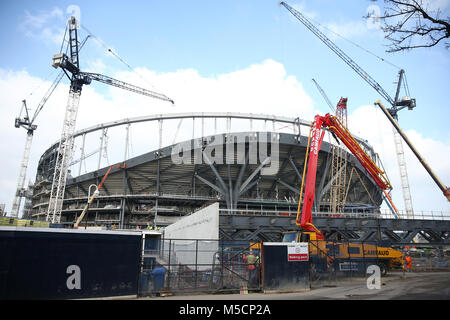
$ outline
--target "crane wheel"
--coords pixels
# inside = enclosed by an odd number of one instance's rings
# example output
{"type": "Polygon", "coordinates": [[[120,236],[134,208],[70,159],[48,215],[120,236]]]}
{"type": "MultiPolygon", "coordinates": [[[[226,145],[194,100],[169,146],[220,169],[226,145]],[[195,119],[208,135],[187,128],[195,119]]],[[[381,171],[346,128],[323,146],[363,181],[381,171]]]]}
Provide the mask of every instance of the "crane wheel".
{"type": "Polygon", "coordinates": [[[380,269],[380,272],[381,276],[386,276],[387,274],[388,268],[386,263],[384,262],[380,262],[377,264],[380,269]]]}

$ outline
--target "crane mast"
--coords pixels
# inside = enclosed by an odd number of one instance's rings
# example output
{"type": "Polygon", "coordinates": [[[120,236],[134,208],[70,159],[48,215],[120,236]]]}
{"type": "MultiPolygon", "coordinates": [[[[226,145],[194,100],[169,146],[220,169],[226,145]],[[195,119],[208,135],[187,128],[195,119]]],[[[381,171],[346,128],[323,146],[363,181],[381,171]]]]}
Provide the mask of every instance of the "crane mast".
{"type": "MultiPolygon", "coordinates": [[[[402,194],[405,206],[406,218],[413,218],[414,214],[412,199],[410,191],[409,182],[405,158],[402,141],[400,135],[393,125],[392,129],[394,138],[395,147],[397,158],[399,171],[401,182],[402,194]]],[[[397,88],[395,97],[395,101],[399,101],[399,95],[402,82],[404,74],[404,70],[399,70],[399,79],[397,84],[397,88]]],[[[397,123],[398,121],[398,115],[397,113],[399,109],[397,104],[391,107],[390,113],[397,123]]]]}
{"type": "Polygon", "coordinates": [[[22,109],[25,109],[27,115],[22,119],[20,117],[15,119],[15,127],[22,127],[26,129],[27,133],[25,145],[21,163],[19,172],[19,176],[15,194],[14,197],[10,217],[18,217],[22,198],[25,194],[24,184],[25,184],[26,173],[29,161],[30,154],[31,148],[34,132],[38,127],[33,123],[49,98],[54,91],[64,75],[62,71],[54,81],[38,105],[32,118],[30,119],[27,108],[26,104],[26,100],[21,101],[23,104],[22,109]]]}
{"type": "Polygon", "coordinates": [[[76,118],[78,111],[81,89],[77,91],[77,90],[71,87],[67,104],[64,122],[57,155],[55,165],[49,203],[48,207],[47,220],[53,223],[60,222],[60,220],[62,205],[66,183],[67,173],[72,156],[73,142],[74,141],[73,134],[75,128],[76,118]]]}
{"type": "Polygon", "coordinates": [[[74,140],[73,134],[75,127],[81,93],[83,85],[88,85],[94,80],[147,96],[170,102],[174,105],[174,101],[164,95],[129,84],[103,75],[93,73],[81,72],[79,64],[79,47],[77,30],[78,26],[75,17],[71,17],[68,22],[69,36],[70,58],[63,53],[55,54],[52,60],[52,66],[56,68],[60,67],[70,80],[70,87],[69,94],[58,151],[56,159],[50,196],[46,220],[56,224],[60,222],[68,169],[72,161],[74,140]]]}
{"type": "Polygon", "coordinates": [[[24,187],[25,183],[26,174],[30,153],[33,136],[33,130],[28,130],[27,133],[25,145],[21,163],[20,168],[16,191],[13,202],[10,217],[14,217],[14,218],[18,217],[22,198],[25,196],[26,191],[24,187]]]}
{"type": "Polygon", "coordinates": [[[26,175],[27,168],[29,160],[30,153],[34,130],[38,127],[32,124],[32,121],[30,121],[26,104],[25,100],[22,101],[23,105],[22,108],[25,109],[26,115],[23,119],[16,118],[15,125],[18,129],[21,126],[27,130],[27,133],[24,150],[20,167],[19,175],[15,194],[12,205],[11,212],[9,216],[14,218],[18,217],[22,198],[25,196],[25,191],[24,187],[26,175]]]}

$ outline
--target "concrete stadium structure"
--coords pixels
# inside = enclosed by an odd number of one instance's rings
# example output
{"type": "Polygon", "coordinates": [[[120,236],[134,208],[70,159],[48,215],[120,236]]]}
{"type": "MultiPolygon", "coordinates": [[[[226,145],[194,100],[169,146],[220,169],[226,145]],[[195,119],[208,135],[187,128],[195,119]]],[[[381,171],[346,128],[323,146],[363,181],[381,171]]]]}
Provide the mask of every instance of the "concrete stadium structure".
{"type": "MultiPolygon", "coordinates": [[[[233,113],[177,113],[125,119],[97,125],[75,133],[76,145],[82,145],[71,168],[72,174],[78,170],[79,174],[67,180],[61,223],[73,224],[85,206],[92,185],[98,185],[109,166],[100,167],[106,133],[113,128],[125,129],[125,151],[115,163],[126,160],[126,168],[112,170],[81,225],[114,227],[122,229],[127,228],[146,227],[150,225],[166,226],[212,202],[219,202],[221,215],[235,215],[252,217],[272,215],[289,218],[296,215],[309,132],[310,122],[301,119],[264,115],[233,113]],[[159,144],[153,149],[134,157],[128,158],[129,127],[141,123],[153,123],[158,125],[151,135],[159,144]],[[231,159],[226,159],[228,154],[224,151],[222,164],[205,161],[198,162],[194,159],[211,141],[220,136],[224,149],[245,150],[245,157],[238,158],[238,152],[234,152],[231,159]],[[268,165],[260,158],[257,163],[248,160],[251,141],[267,141],[267,156],[271,157],[272,147],[277,144],[278,170],[273,174],[263,174],[268,165]],[[100,146],[98,150],[98,167],[83,174],[81,168],[87,157],[85,149],[86,141],[95,134],[100,134],[100,146]],[[190,164],[174,163],[173,154],[178,155],[180,143],[184,145],[184,152],[190,152],[190,164]],[[186,134],[176,139],[182,121],[192,122],[192,137],[186,139],[186,134]],[[226,121],[226,127],[221,131],[216,124],[226,121]],[[169,135],[174,138],[172,143],[163,144],[169,135]],[[233,128],[233,122],[239,122],[238,128],[233,128]]],[[[347,198],[344,212],[356,215],[378,215],[383,193],[373,182],[353,155],[349,153],[347,157],[347,198]],[[353,168],[358,174],[349,175],[353,168]]],[[[31,217],[43,221],[46,217],[54,164],[58,144],[54,143],[41,157],[37,170],[31,217]]],[[[319,156],[314,210],[316,215],[329,213],[329,199],[331,180],[330,173],[332,138],[325,138],[319,156]]],[[[244,230],[234,227],[232,222],[221,222],[220,233],[225,238],[248,238],[276,240],[285,227],[270,228],[270,220],[267,226],[248,227],[244,230]]],[[[378,155],[365,140],[355,137],[367,153],[380,165],[378,155]]],[[[114,148],[123,150],[124,144],[114,142],[114,148]]],[[[108,150],[111,155],[111,143],[108,150]]]]}

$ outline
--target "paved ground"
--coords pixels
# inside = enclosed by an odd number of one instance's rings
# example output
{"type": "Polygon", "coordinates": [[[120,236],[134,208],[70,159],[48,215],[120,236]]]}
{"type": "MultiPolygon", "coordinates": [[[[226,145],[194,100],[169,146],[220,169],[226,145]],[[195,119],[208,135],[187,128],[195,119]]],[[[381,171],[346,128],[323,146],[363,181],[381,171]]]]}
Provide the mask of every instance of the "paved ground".
{"type": "Polygon", "coordinates": [[[139,298],[139,300],[247,300],[327,300],[331,299],[336,300],[411,300],[420,299],[443,300],[450,300],[450,272],[437,272],[433,273],[407,273],[405,279],[402,279],[402,273],[394,273],[382,278],[382,284],[380,289],[367,289],[366,280],[362,279],[338,283],[336,287],[326,287],[314,289],[308,292],[292,293],[250,293],[245,295],[241,294],[190,295],[181,295],[166,297],[153,297],[139,298]]]}

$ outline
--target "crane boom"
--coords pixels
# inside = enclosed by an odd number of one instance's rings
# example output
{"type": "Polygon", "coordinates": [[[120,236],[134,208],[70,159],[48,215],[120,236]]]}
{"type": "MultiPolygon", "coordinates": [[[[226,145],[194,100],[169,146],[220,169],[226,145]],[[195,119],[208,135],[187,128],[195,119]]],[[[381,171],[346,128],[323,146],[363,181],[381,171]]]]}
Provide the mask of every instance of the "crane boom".
{"type": "Polygon", "coordinates": [[[123,89],[131,91],[140,94],[158,99],[165,101],[170,102],[174,104],[173,100],[162,94],[151,91],[147,89],[141,88],[137,86],[112,78],[111,77],[95,73],[80,72],[80,75],[86,76],[94,80],[110,85],[123,89]]]}
{"type": "Polygon", "coordinates": [[[318,155],[322,144],[325,131],[323,128],[326,127],[338,138],[342,141],[353,154],[361,164],[369,175],[381,190],[393,189],[384,173],[365,152],[351,134],[339,120],[336,116],[333,116],[328,113],[324,116],[316,115],[311,128],[310,141],[308,148],[309,151],[307,177],[306,178],[304,199],[301,211],[301,219],[300,216],[300,205],[297,214],[296,224],[301,227],[303,231],[311,231],[316,232],[318,239],[323,239],[323,234],[312,224],[312,209],[315,192],[315,185],[317,169],[318,155]]]}
{"type": "Polygon", "coordinates": [[[378,105],[383,112],[388,118],[391,123],[402,137],[403,139],[408,145],[415,155],[419,160],[419,161],[431,177],[441,190],[446,197],[449,202],[450,200],[450,189],[445,186],[436,175],[424,159],[416,149],[403,131],[389,112],[379,100],[375,102],[375,105],[378,105]]]}
{"type": "Polygon", "coordinates": [[[390,104],[394,106],[395,104],[394,100],[390,96],[381,86],[377,81],[376,81],[366,72],[358,65],[344,52],[338,47],[317,28],[302,14],[284,2],[280,2],[280,5],[282,5],[289,11],[302,23],[312,32],[334,52],[346,63],[357,73],[370,85],[386,99],[390,104]]]}
{"type": "Polygon", "coordinates": [[[324,91],[320,86],[315,80],[316,79],[312,79],[312,80],[321,94],[328,105],[333,112],[335,112],[335,109],[332,104],[328,97],[324,91]]]}

